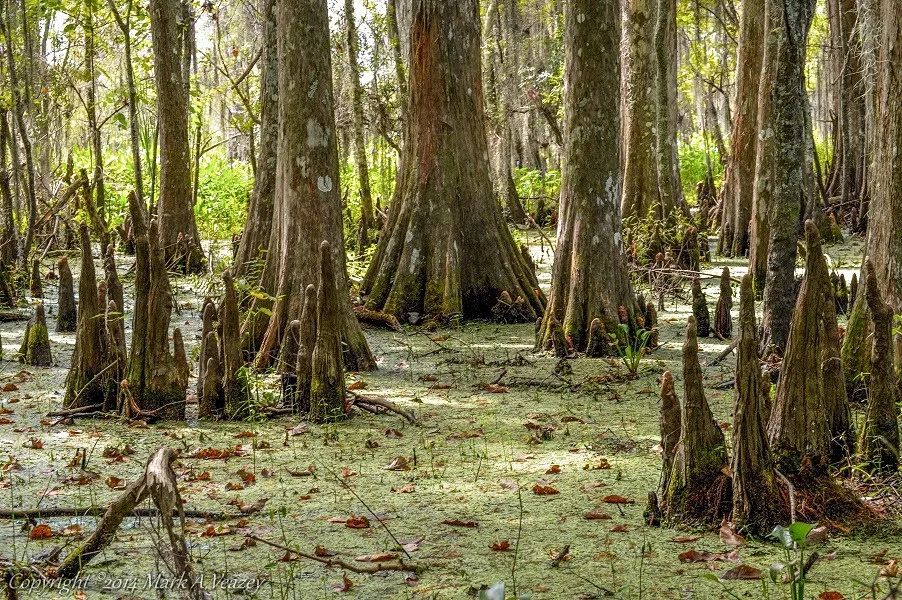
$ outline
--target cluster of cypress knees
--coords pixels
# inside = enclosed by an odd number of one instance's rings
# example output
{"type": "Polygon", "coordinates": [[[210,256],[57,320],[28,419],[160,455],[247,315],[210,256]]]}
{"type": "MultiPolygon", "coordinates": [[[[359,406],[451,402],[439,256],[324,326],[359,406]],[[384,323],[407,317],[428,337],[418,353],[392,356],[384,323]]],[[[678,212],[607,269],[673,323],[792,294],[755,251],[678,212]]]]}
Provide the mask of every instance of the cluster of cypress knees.
{"type": "MultiPolygon", "coordinates": [[[[130,241],[135,253],[135,295],[130,348],[126,348],[123,288],[117,273],[113,244],[107,244],[103,256],[103,277],[99,281],[94,265],[88,224],[79,225],[81,260],[77,307],[72,273],[65,255],[57,263],[59,291],[56,331],[77,334],[63,400],[65,414],[114,413],[136,420],[184,419],[190,369],[181,330],[175,327],[169,343],[169,325],[173,309],[173,297],[155,220],[149,219],[145,208],[132,193],[129,198],[130,241]]],[[[290,324],[282,344],[279,364],[283,379],[291,381],[284,402],[316,422],[338,418],[347,411],[339,323],[331,321],[341,314],[330,244],[323,242],[320,248],[319,281],[307,287],[301,319],[290,324]]],[[[223,275],[224,295],[219,307],[208,297],[202,307],[203,321],[197,394],[200,417],[240,419],[248,415],[251,393],[241,348],[238,297],[234,282],[228,271],[223,275]]],[[[19,357],[24,364],[49,367],[53,363],[45,306],[39,302],[26,326],[19,357]]],[[[43,293],[38,261],[33,261],[30,296],[40,299],[43,293]]]]}
{"type": "Polygon", "coordinates": [[[806,223],[806,272],[799,284],[789,338],[772,398],[772,375],[761,364],[752,275],[746,273],[741,282],[732,428],[716,422],[704,394],[697,337],[712,334],[727,338],[732,334],[730,277],[728,269],[723,270],[713,330],[706,302],[697,277],[693,282],[693,316],[689,317],[682,353],[683,402],[677,398],[673,373],[665,372],[661,379],[660,433],[663,463],[659,489],[650,493],[645,516],[649,523],[711,524],[729,517],[735,526],[763,536],[776,524],[799,518],[816,519],[865,516],[869,511],[857,496],[834,479],[839,466],[856,464],[872,474],[893,474],[899,468],[899,427],[897,405],[900,381],[894,369],[893,309],[882,299],[871,262],[865,262],[864,292],[872,329],[867,400],[863,430],[855,434],[841,352],[842,341],[836,313],[846,311],[858,292],[857,277],[848,291],[843,278],[829,272],[817,229],[811,221],[806,223]],[[732,456],[728,451],[723,429],[732,429],[732,456]]]}

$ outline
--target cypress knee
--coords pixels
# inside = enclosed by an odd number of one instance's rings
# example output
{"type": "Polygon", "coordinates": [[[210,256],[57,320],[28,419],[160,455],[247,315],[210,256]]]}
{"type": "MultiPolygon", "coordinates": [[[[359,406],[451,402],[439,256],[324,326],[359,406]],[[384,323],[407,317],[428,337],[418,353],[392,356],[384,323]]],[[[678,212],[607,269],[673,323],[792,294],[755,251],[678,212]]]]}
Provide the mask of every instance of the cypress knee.
{"type": "Polygon", "coordinates": [[[288,325],[280,346],[280,352],[278,362],[278,372],[281,381],[282,399],[283,405],[293,407],[295,402],[297,377],[297,369],[300,341],[300,320],[292,320],[288,325]]]}
{"type": "Polygon", "coordinates": [[[105,302],[101,304],[87,225],[82,224],[79,229],[81,252],[81,269],[79,281],[79,304],[75,346],[72,357],[72,362],[66,381],[66,388],[63,401],[64,407],[71,408],[101,404],[106,408],[113,408],[116,404],[116,396],[106,397],[110,390],[105,386],[101,375],[105,372],[108,365],[106,347],[106,335],[104,317],[105,302]]]}
{"type": "Polygon", "coordinates": [[[893,367],[894,363],[893,356],[892,327],[893,309],[883,298],[879,289],[873,264],[868,258],[865,267],[865,291],[869,312],[873,326],[873,337],[866,417],[861,439],[861,453],[864,467],[870,472],[892,474],[896,472],[899,466],[900,445],[898,411],[898,393],[893,367]]]}
{"type": "Polygon", "coordinates": [[[40,270],[40,263],[39,259],[33,259],[30,280],[30,293],[32,298],[43,298],[43,291],[40,270]]]}
{"type": "Polygon", "coordinates": [[[205,371],[206,365],[209,357],[214,355],[208,355],[208,351],[214,351],[217,363],[219,359],[218,348],[218,341],[215,337],[211,339],[215,342],[213,347],[208,347],[209,334],[215,331],[216,322],[218,318],[215,304],[210,297],[206,297],[204,301],[201,314],[202,318],[201,339],[199,351],[198,377],[197,381],[196,392],[199,401],[204,395],[205,371]]]}
{"type": "Polygon", "coordinates": [[[699,277],[697,276],[692,279],[692,304],[693,314],[697,328],[697,335],[700,337],[709,337],[710,333],[710,316],[706,298],[701,286],[699,277]]]}
{"type": "Polygon", "coordinates": [[[56,331],[62,333],[75,332],[77,324],[77,310],[74,291],[74,282],[71,270],[66,256],[62,256],[57,263],[59,274],[59,287],[56,331]]]}
{"type": "Polygon", "coordinates": [[[714,329],[717,334],[724,338],[730,338],[732,335],[732,319],[731,312],[733,304],[730,272],[728,267],[724,267],[720,279],[720,295],[716,304],[714,329]]]}
{"type": "Polygon", "coordinates": [[[673,375],[670,371],[666,371],[662,374],[660,396],[661,400],[660,419],[660,428],[662,455],[663,462],[661,483],[660,487],[663,494],[667,491],[674,458],[681,434],[681,407],[675,391],[673,375]]]}
{"type": "Polygon", "coordinates": [[[768,425],[769,444],[774,455],[775,464],[784,474],[793,475],[808,468],[815,477],[826,476],[830,453],[830,435],[827,422],[822,365],[825,342],[825,329],[822,314],[830,286],[826,262],[822,251],[819,233],[811,220],[805,222],[807,249],[805,276],[796,302],[774,404],[768,425]]]}
{"type": "Polygon", "coordinates": [[[310,392],[312,373],[312,358],[317,336],[317,306],[316,287],[311,284],[305,287],[304,299],[299,326],[299,340],[296,371],[296,394],[293,400],[294,411],[301,414],[307,414],[310,409],[310,392]]]}
{"type": "Polygon", "coordinates": [[[345,398],[344,369],[341,350],[340,325],[342,315],[338,295],[330,243],[323,241],[320,247],[320,265],[317,296],[317,333],[311,363],[310,404],[309,419],[314,422],[324,422],[338,420],[346,415],[345,398]]]}
{"type": "Polygon", "coordinates": [[[827,286],[823,291],[823,309],[821,314],[823,322],[824,342],[821,363],[824,391],[824,402],[827,424],[831,442],[830,458],[833,463],[844,461],[854,454],[855,444],[855,433],[845,383],[841,353],[842,342],[838,325],[835,299],[832,286],[827,286]]]}
{"type": "Polygon", "coordinates": [[[203,367],[199,376],[198,387],[198,418],[214,418],[220,416],[223,412],[221,370],[217,333],[211,329],[203,339],[200,360],[203,367]]]}
{"type": "Polygon", "coordinates": [[[758,355],[758,345],[752,274],[748,272],[742,279],[740,291],[739,338],[735,383],[735,403],[733,433],[732,482],[732,518],[735,526],[746,528],[758,535],[766,535],[776,523],[786,522],[787,515],[780,495],[766,433],[768,396],[769,388],[764,385],[758,355]]]}
{"type": "Polygon", "coordinates": [[[52,366],[52,357],[48,331],[46,321],[45,310],[43,304],[36,304],[34,316],[28,322],[25,329],[23,342],[20,351],[20,361],[31,366],[52,366]]]}
{"type": "Polygon", "coordinates": [[[240,346],[240,319],[238,311],[238,305],[237,294],[232,276],[228,270],[223,273],[225,292],[220,318],[222,333],[220,340],[221,347],[222,373],[222,385],[224,397],[224,410],[226,418],[233,419],[243,418],[247,413],[249,397],[248,383],[240,346]]]}
{"type": "Polygon", "coordinates": [[[721,515],[722,491],[725,484],[724,468],[728,465],[724,436],[714,419],[704,394],[701,368],[698,357],[698,347],[695,318],[690,316],[682,352],[684,396],[680,420],[681,427],[679,443],[674,454],[673,465],[663,503],[668,518],[685,523],[700,522],[712,522],[721,515]]]}

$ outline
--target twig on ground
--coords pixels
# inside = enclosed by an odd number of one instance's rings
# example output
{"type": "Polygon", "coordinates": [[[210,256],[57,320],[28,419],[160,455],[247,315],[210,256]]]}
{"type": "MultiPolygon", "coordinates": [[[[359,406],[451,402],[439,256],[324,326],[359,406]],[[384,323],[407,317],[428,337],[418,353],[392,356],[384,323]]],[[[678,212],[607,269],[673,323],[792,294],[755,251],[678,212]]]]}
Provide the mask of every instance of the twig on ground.
{"type": "Polygon", "coordinates": [[[375,563],[370,566],[358,566],[334,557],[321,557],[294,549],[287,546],[270,541],[249,533],[246,538],[295,555],[321,564],[328,567],[338,567],[358,574],[373,574],[386,571],[417,572],[422,568],[419,564],[406,563],[399,558],[395,562],[381,563],[375,563]]]}

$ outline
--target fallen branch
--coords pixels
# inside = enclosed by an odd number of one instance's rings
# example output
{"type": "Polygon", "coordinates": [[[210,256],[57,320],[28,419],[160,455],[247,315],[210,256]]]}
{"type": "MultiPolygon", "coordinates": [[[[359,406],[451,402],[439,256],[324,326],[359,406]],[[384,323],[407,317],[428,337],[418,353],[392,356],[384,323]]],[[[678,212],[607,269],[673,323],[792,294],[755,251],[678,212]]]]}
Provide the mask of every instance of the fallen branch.
{"type": "Polygon", "coordinates": [[[369,405],[369,408],[378,407],[390,412],[393,412],[403,417],[412,424],[417,424],[416,418],[412,412],[404,410],[395,404],[387,400],[371,396],[364,396],[352,391],[347,392],[353,397],[352,404],[366,410],[363,405],[369,405]]]}
{"type": "Polygon", "coordinates": [[[321,557],[294,549],[287,546],[270,541],[249,533],[246,538],[306,559],[314,561],[328,567],[338,567],[359,574],[373,574],[386,571],[419,572],[423,567],[417,564],[406,563],[400,558],[388,563],[375,563],[370,566],[358,566],[334,557],[321,557]]]}
{"type": "MultiPolygon", "coordinates": [[[[100,506],[86,508],[68,507],[5,509],[0,509],[0,519],[18,519],[33,520],[47,518],[72,517],[99,517],[104,515],[108,509],[100,506]]],[[[219,512],[196,510],[184,510],[185,518],[198,518],[218,521],[241,518],[239,514],[228,514],[219,512]]],[[[137,517],[159,517],[160,511],[156,508],[136,508],[124,518],[137,517]]]]}
{"type": "Polygon", "coordinates": [[[736,336],[726,348],[719,354],[705,365],[707,367],[715,366],[724,360],[736,349],[738,345],[740,340],[739,336],[736,336]]]}
{"type": "Polygon", "coordinates": [[[83,406],[55,411],[48,412],[45,416],[50,417],[66,417],[77,416],[86,413],[94,412],[103,408],[103,403],[83,406]]]}

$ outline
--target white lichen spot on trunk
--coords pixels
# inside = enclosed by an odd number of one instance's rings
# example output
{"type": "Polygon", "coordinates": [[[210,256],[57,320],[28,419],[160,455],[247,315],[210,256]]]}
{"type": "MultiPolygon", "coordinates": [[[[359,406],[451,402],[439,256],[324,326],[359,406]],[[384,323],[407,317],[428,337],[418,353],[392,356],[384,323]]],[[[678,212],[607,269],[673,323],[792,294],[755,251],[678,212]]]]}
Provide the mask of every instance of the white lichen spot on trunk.
{"type": "Polygon", "coordinates": [[[318,176],[317,181],[317,186],[320,192],[327,193],[333,190],[333,183],[331,177],[327,175],[323,176],[318,176]]]}
{"type": "Polygon", "coordinates": [[[307,120],[307,146],[311,148],[320,147],[327,147],[328,143],[328,138],[326,129],[319,124],[315,119],[311,118],[307,120]]]}

